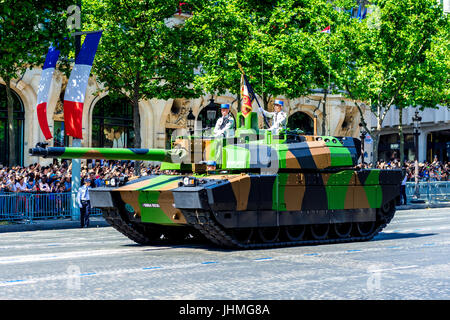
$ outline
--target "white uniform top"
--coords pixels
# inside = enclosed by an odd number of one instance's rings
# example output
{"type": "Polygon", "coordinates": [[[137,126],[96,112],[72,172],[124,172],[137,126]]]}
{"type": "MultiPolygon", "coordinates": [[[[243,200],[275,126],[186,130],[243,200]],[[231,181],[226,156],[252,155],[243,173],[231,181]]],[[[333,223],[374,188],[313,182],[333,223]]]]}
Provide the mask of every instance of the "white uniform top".
{"type": "Polygon", "coordinates": [[[287,120],[287,116],[285,112],[284,111],[276,112],[269,112],[265,110],[261,110],[267,118],[272,118],[272,124],[270,128],[268,129],[274,134],[278,134],[281,129],[286,129],[287,120]]]}
{"type": "Polygon", "coordinates": [[[213,132],[215,137],[229,137],[233,135],[234,133],[234,120],[232,116],[231,115],[227,115],[227,116],[223,117],[225,116],[220,117],[217,121],[213,132]]]}
{"type": "Polygon", "coordinates": [[[77,198],[77,202],[80,208],[82,207],[82,205],[81,201],[86,201],[90,200],[89,193],[90,186],[83,185],[78,189],[77,198]]]}

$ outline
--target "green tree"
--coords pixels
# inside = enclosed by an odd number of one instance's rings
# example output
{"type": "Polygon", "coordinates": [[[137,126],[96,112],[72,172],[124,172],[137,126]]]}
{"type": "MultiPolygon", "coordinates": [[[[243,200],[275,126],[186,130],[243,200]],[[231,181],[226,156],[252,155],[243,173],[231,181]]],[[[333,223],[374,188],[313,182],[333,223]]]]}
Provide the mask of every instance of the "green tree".
{"type": "Polygon", "coordinates": [[[345,15],[341,12],[336,11],[332,4],[324,0],[311,0],[295,1],[291,0],[269,1],[196,1],[196,11],[192,18],[186,22],[186,26],[194,36],[195,40],[192,44],[192,50],[201,67],[201,72],[194,82],[196,86],[203,89],[205,93],[218,94],[228,91],[239,96],[240,75],[236,61],[241,63],[255,91],[262,97],[265,109],[271,98],[282,95],[292,99],[311,93],[318,88],[328,88],[330,81],[334,82],[334,70],[339,69],[329,65],[340,61],[331,58],[330,36],[319,32],[327,26],[344,21],[345,15]]]}
{"type": "Polygon", "coordinates": [[[439,104],[448,105],[449,97],[448,81],[449,67],[448,61],[449,51],[449,18],[443,14],[441,6],[435,0],[379,0],[373,7],[373,12],[364,20],[350,19],[348,23],[337,26],[337,36],[339,40],[336,45],[341,53],[340,58],[344,67],[339,72],[339,83],[345,95],[353,99],[360,112],[364,129],[370,133],[374,140],[374,161],[377,161],[379,135],[385,116],[393,105],[401,109],[409,106],[422,108],[429,107],[435,108],[439,104]],[[376,128],[371,130],[364,118],[362,103],[366,103],[377,120],[376,128]]]}
{"type": "Polygon", "coordinates": [[[213,2],[205,0],[192,1],[194,9],[194,13],[192,17],[186,21],[186,28],[192,36],[193,40],[190,44],[190,49],[192,53],[192,57],[197,64],[201,66],[198,74],[194,81],[194,87],[200,90],[204,93],[217,94],[222,94],[229,90],[233,94],[239,94],[240,90],[240,73],[237,65],[237,61],[242,61],[243,51],[250,41],[251,29],[251,25],[248,23],[247,18],[240,10],[240,8],[236,5],[237,1],[217,1],[213,2]]]}
{"type": "MultiPolygon", "coordinates": [[[[63,53],[68,46],[63,37],[67,37],[65,20],[66,18],[65,13],[68,5],[68,1],[52,1],[24,0],[18,1],[4,0],[0,0],[0,77],[5,83],[7,99],[8,119],[8,139],[10,146],[15,142],[13,111],[13,98],[11,84],[13,80],[18,79],[17,83],[29,67],[32,68],[43,64],[45,60],[45,56],[50,45],[58,44],[63,53]]],[[[9,165],[15,165],[17,160],[14,148],[9,147],[9,165]]]]}
{"type": "Polygon", "coordinates": [[[152,0],[139,1],[111,0],[106,1],[86,0],[83,4],[83,29],[88,30],[103,30],[92,71],[104,85],[109,95],[117,97],[126,97],[133,107],[133,116],[135,132],[135,147],[141,147],[141,142],[139,108],[139,101],[153,98],[166,99],[183,97],[188,98],[198,96],[192,85],[195,65],[193,64],[188,51],[190,35],[185,32],[183,24],[176,26],[171,26],[169,20],[176,12],[178,8],[178,1],[152,0]]]}

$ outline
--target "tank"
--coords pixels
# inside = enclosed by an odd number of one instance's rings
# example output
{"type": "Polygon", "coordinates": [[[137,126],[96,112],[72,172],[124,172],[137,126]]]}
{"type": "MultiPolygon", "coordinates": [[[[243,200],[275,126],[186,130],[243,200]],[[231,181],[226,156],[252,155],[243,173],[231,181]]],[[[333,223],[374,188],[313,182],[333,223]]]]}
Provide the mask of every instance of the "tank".
{"type": "Polygon", "coordinates": [[[215,138],[202,131],[172,139],[172,148],[168,150],[158,149],[47,147],[41,144],[29,150],[30,155],[35,156],[69,159],[77,158],[88,159],[161,161],[161,170],[170,169],[172,174],[144,176],[133,180],[111,179],[106,187],[90,189],[91,206],[102,210],[104,218],[116,229],[135,242],[143,245],[156,244],[162,241],[185,242],[191,239],[203,239],[222,247],[237,249],[245,249],[361,241],[370,240],[390,222],[395,212],[395,200],[399,195],[402,174],[400,170],[360,169],[357,165],[361,152],[361,140],[351,137],[342,137],[306,135],[300,130],[285,129],[275,136],[268,130],[258,129],[256,112],[252,112],[246,117],[241,113],[237,114],[235,135],[228,138],[215,138]]]}

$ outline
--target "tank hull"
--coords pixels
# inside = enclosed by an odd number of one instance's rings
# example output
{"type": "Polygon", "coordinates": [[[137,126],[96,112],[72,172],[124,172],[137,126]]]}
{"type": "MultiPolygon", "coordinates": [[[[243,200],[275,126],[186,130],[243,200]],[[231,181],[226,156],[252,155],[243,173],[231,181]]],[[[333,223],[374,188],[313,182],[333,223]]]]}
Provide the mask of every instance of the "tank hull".
{"type": "Polygon", "coordinates": [[[220,246],[236,248],[251,248],[370,240],[375,235],[391,220],[395,212],[395,198],[399,195],[401,171],[391,170],[347,170],[266,174],[236,174],[190,175],[195,184],[189,185],[184,183],[186,176],[159,175],[129,182],[125,185],[117,188],[101,188],[93,189],[91,195],[92,206],[101,208],[107,221],[133,240],[142,244],[150,244],[162,238],[170,239],[185,240],[193,235],[203,237],[220,246]],[[141,238],[135,235],[141,233],[141,238]]]}

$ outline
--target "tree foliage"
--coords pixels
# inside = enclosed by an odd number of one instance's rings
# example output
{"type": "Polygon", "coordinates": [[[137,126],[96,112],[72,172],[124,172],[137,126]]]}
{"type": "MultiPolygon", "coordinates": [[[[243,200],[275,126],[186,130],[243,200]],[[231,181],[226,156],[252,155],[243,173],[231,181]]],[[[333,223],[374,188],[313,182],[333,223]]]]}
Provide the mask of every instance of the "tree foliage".
{"type": "Polygon", "coordinates": [[[239,94],[240,73],[236,61],[241,63],[256,92],[267,98],[280,95],[290,98],[298,97],[309,93],[311,88],[319,86],[328,81],[329,60],[328,53],[329,48],[326,36],[319,32],[333,21],[338,21],[341,14],[335,10],[331,4],[324,0],[284,1],[226,1],[196,1],[197,7],[192,18],[185,23],[194,36],[193,53],[202,67],[202,71],[195,84],[206,92],[219,94],[228,91],[234,94],[239,94]]]}
{"type": "MultiPolygon", "coordinates": [[[[66,17],[66,11],[69,1],[52,1],[30,0],[13,1],[9,0],[0,0],[0,77],[5,83],[8,106],[8,140],[11,145],[15,140],[13,126],[14,121],[13,116],[13,98],[11,90],[11,80],[17,79],[17,83],[28,68],[32,68],[38,66],[43,65],[48,48],[51,44],[56,45],[62,52],[67,53],[70,46],[69,41],[66,41],[68,34],[65,21],[66,17]]],[[[12,165],[16,164],[16,156],[14,152],[14,148],[9,148],[9,164],[12,165]]]]}
{"type": "Polygon", "coordinates": [[[92,70],[111,96],[124,96],[132,103],[134,111],[135,139],[135,147],[141,146],[139,110],[137,105],[141,100],[154,98],[165,99],[185,97],[186,98],[195,97],[197,93],[192,87],[195,66],[186,49],[190,40],[189,34],[185,32],[183,26],[173,28],[167,21],[177,10],[178,1],[152,0],[138,1],[111,0],[105,1],[90,0],[83,3],[83,13],[84,17],[83,26],[84,30],[103,30],[102,36],[92,70]]]}
{"type": "MultiPolygon", "coordinates": [[[[410,106],[423,108],[428,107],[436,107],[440,104],[448,104],[449,100],[448,80],[449,68],[448,60],[449,52],[449,20],[435,0],[379,0],[373,6],[373,13],[365,20],[351,19],[348,23],[335,26],[337,39],[335,46],[341,54],[338,58],[342,60],[338,81],[345,95],[353,99],[362,113],[360,102],[367,103],[377,120],[376,130],[371,133],[374,137],[374,150],[377,150],[377,138],[386,114],[393,105],[402,108],[410,106]]],[[[365,130],[371,131],[364,120],[365,130]]]]}
{"type": "MultiPolygon", "coordinates": [[[[279,0],[273,1],[239,0],[193,0],[188,2],[194,14],[183,23],[175,26],[169,22],[178,9],[179,0],[84,0],[82,4],[83,31],[104,30],[92,70],[111,96],[126,96],[133,105],[137,148],[141,145],[138,103],[144,99],[192,98],[204,94],[240,93],[240,72],[236,62],[241,63],[256,93],[260,94],[266,108],[271,98],[282,95],[288,98],[297,98],[308,94],[318,88],[337,91],[354,100],[363,115],[361,102],[366,103],[377,118],[377,127],[373,134],[379,133],[386,113],[394,105],[400,108],[415,106],[422,108],[449,104],[449,20],[436,0],[373,0],[372,11],[364,20],[354,19],[345,11],[356,5],[353,0],[279,0]],[[331,34],[320,33],[327,25],[331,26],[331,34]]],[[[50,42],[59,41],[63,48],[69,43],[65,21],[65,10],[70,3],[63,1],[0,1],[0,77],[9,84],[10,80],[18,78],[29,66],[42,64],[50,42]]],[[[63,56],[71,57],[70,51],[63,51],[63,56]]],[[[371,131],[364,121],[366,131],[371,131]]]]}

